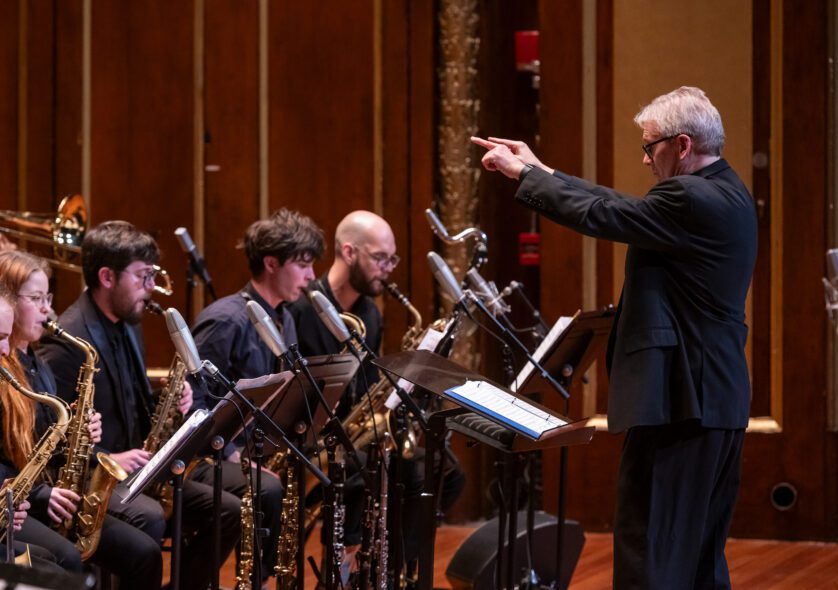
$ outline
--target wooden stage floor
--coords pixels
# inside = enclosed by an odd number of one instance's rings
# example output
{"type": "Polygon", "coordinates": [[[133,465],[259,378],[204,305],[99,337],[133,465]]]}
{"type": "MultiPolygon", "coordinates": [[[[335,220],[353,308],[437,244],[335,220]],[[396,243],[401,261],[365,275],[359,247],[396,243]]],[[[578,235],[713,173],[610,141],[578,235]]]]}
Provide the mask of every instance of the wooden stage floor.
{"type": "MultiPolygon", "coordinates": [[[[801,590],[838,588],[838,543],[789,542],[731,539],[726,546],[733,588],[768,590],[801,590]]],[[[598,533],[586,533],[586,542],[570,586],[572,590],[603,590],[611,587],[612,553],[612,538],[610,534],[598,533]]],[[[448,562],[462,542],[474,530],[475,526],[443,526],[438,533],[436,551],[438,557],[434,583],[436,588],[450,588],[444,574],[448,562]]],[[[227,588],[235,586],[235,561],[232,557],[225,564],[221,573],[221,585],[227,588]]],[[[307,545],[307,553],[314,555],[319,563],[319,547],[314,534],[307,545]]],[[[307,570],[306,589],[314,589],[315,583],[313,575],[307,570]]],[[[164,578],[168,577],[168,566],[166,562],[164,578]]],[[[268,586],[272,590],[274,586],[272,579],[268,586]]]]}

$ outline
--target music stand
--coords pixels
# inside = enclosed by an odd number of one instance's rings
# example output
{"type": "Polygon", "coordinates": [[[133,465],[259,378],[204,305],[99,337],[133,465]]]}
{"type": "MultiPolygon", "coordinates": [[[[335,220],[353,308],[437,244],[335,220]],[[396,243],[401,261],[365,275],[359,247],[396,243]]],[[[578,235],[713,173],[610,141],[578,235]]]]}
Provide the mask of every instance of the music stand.
{"type": "MultiPolygon", "coordinates": [[[[546,348],[542,354],[534,355],[547,372],[555,376],[565,389],[570,388],[573,377],[580,373],[584,373],[597,357],[607,342],[607,338],[610,333],[616,312],[613,307],[599,311],[577,312],[565,328],[546,348]]],[[[537,371],[530,371],[524,381],[517,385],[517,394],[532,394],[545,381],[537,371]]]]}
{"type": "MultiPolygon", "coordinates": [[[[182,487],[185,468],[196,455],[210,454],[213,449],[212,441],[217,437],[228,440],[242,430],[253,418],[247,407],[242,409],[238,399],[232,399],[233,394],[229,393],[211,412],[204,410],[197,410],[137,474],[129,488],[128,494],[122,499],[122,503],[129,503],[150,484],[167,480],[173,476],[174,481],[172,531],[172,550],[171,587],[176,590],[179,586],[180,568],[182,505],[182,487]]],[[[243,395],[253,404],[259,407],[265,406],[290,384],[291,372],[286,372],[238,382],[243,395]]],[[[220,486],[220,480],[213,483],[220,486]]]]}
{"type": "Polygon", "coordinates": [[[584,422],[571,423],[548,408],[517,396],[504,387],[443,357],[427,351],[407,351],[383,357],[373,361],[375,365],[409,381],[454,403],[459,409],[438,412],[432,416],[426,438],[428,455],[426,461],[425,491],[422,495],[424,515],[421,520],[424,539],[419,560],[419,588],[431,590],[433,581],[434,549],[436,526],[433,465],[435,452],[443,443],[449,417],[473,412],[497,429],[507,433],[510,429],[516,434],[507,438],[508,452],[527,452],[547,446],[552,447],[588,443],[593,435],[593,428],[585,426],[584,422]],[[541,432],[536,432],[517,420],[510,420],[508,415],[502,415],[470,397],[470,403],[464,403],[463,395],[454,390],[468,381],[485,383],[498,390],[519,407],[532,408],[535,413],[542,413],[559,422],[545,427],[541,432]]]}
{"type": "MultiPolygon", "coordinates": [[[[568,325],[545,349],[541,355],[534,355],[548,373],[555,376],[566,390],[570,390],[575,376],[584,374],[606,346],[616,313],[615,309],[610,306],[606,309],[581,313],[577,312],[568,325]]],[[[566,499],[568,448],[564,446],[560,449],[559,462],[559,484],[557,488],[557,512],[558,528],[556,548],[556,573],[557,587],[560,588],[564,577],[561,570],[564,539],[563,531],[566,513],[566,499]]],[[[517,384],[517,392],[531,394],[545,383],[540,374],[532,370],[522,384],[517,384]]],[[[528,516],[528,536],[532,533],[531,528],[532,518],[528,516]]],[[[569,413],[569,399],[565,404],[565,414],[569,413]]],[[[530,502],[528,510],[533,508],[530,502]]]]}
{"type": "MultiPolygon", "coordinates": [[[[298,435],[296,444],[310,450],[317,447],[317,438],[329,419],[328,412],[322,407],[321,398],[310,382],[302,374],[297,373],[289,385],[265,406],[264,410],[285,432],[303,433],[303,437],[298,435]]],[[[358,360],[351,354],[316,355],[305,359],[311,374],[327,403],[333,411],[360,367],[358,360]]],[[[280,450],[284,450],[282,445],[272,446],[265,449],[265,457],[269,456],[280,450]]]]}

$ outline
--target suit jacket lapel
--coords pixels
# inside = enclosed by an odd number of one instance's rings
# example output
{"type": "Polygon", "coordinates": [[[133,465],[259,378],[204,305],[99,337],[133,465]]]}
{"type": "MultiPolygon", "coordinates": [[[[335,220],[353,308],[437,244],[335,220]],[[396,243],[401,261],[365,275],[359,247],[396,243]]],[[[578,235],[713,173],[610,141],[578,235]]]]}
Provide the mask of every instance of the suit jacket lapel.
{"type": "Polygon", "coordinates": [[[117,362],[115,358],[109,341],[92,302],[86,296],[83,300],[82,313],[86,328],[91,338],[91,343],[99,354],[99,358],[105,370],[106,376],[110,383],[113,401],[117,408],[123,424],[129,426],[124,397],[121,391],[118,376],[117,362]]]}

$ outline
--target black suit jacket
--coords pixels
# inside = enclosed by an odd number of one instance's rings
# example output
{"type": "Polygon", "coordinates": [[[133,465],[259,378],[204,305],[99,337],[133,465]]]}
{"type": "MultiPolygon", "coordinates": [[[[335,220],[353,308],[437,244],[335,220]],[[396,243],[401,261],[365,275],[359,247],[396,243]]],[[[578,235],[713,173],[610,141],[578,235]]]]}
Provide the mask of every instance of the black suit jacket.
{"type": "MultiPolygon", "coordinates": [[[[97,364],[99,370],[94,378],[95,393],[94,406],[103,416],[103,432],[101,441],[97,449],[112,453],[130,449],[129,443],[135,431],[140,429],[140,438],[144,438],[148,433],[142,431],[147,429],[130,417],[125,398],[119,386],[117,362],[93,302],[86,290],[59,318],[59,323],[68,333],[86,340],[97,350],[99,357],[97,364]]],[[[76,383],[80,368],[85,358],[81,350],[61,338],[46,336],[41,341],[41,346],[38,352],[51,368],[55,376],[59,396],[71,403],[76,397],[76,383]]],[[[143,339],[139,326],[128,326],[127,332],[137,370],[136,374],[145,376],[143,339]]],[[[154,411],[150,383],[144,377],[140,382],[141,399],[136,402],[143,405],[149,416],[154,411]]]]}
{"type": "Polygon", "coordinates": [[[757,247],[757,224],[754,202],[746,187],[725,160],[721,159],[691,175],[676,176],[656,184],[641,200],[557,171],[553,176],[536,167],[525,176],[515,197],[518,201],[561,224],[587,235],[628,244],[624,286],[606,358],[610,377],[608,411],[609,431],[618,432],[634,426],[666,424],[696,418],[706,427],[735,429],[747,426],[750,402],[750,380],[744,352],[746,338],[745,301],[755,262],[757,247]]]}

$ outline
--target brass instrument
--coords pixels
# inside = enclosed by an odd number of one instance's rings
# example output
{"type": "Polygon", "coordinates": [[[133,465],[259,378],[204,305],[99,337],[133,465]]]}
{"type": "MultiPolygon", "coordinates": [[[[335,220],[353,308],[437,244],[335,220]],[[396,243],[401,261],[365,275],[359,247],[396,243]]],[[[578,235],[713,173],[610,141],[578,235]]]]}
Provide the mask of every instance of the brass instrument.
{"type": "Polygon", "coordinates": [[[254,552],[253,536],[254,531],[253,491],[250,485],[250,463],[244,452],[241,456],[241,467],[248,485],[246,490],[242,497],[240,510],[241,522],[240,550],[238,558],[235,590],[249,590],[253,587],[251,579],[253,566],[254,552]]]}
{"type": "Polygon", "coordinates": [[[285,494],[282,500],[281,523],[281,533],[277,548],[277,562],[274,568],[276,576],[276,590],[293,590],[297,584],[297,563],[296,559],[298,548],[298,518],[299,494],[296,476],[296,458],[291,463],[286,471],[285,494]]]}
{"type": "MultiPolygon", "coordinates": [[[[26,397],[49,406],[55,413],[57,417],[56,421],[42,437],[35,447],[26,464],[14,478],[6,482],[0,490],[0,497],[6,497],[6,490],[11,490],[14,505],[16,506],[28,497],[35,483],[43,470],[48,464],[60,442],[63,441],[70,422],[70,409],[66,402],[59,398],[45,393],[36,393],[25,387],[10,373],[6,367],[0,365],[0,377],[8,382],[19,392],[26,397]]],[[[0,540],[4,538],[8,520],[6,510],[0,510],[0,540]]],[[[28,546],[27,553],[17,558],[16,561],[28,555],[28,546]]]]}
{"type": "MultiPolygon", "coordinates": [[[[0,210],[0,233],[27,244],[31,243],[52,247],[50,252],[34,252],[45,259],[53,266],[81,274],[81,245],[87,230],[88,214],[83,195],[73,194],[63,198],[59,204],[56,213],[35,213],[26,211],[0,210]]],[[[172,294],[172,282],[167,272],[155,264],[154,269],[165,284],[154,287],[155,292],[168,296],[172,294]]]]}
{"type": "MultiPolygon", "coordinates": [[[[153,454],[175,433],[182,423],[183,418],[178,408],[187,372],[185,364],[177,353],[173,357],[167,377],[166,385],[160,394],[151,421],[151,427],[148,435],[144,443],[143,449],[153,454]]],[[[163,314],[164,312],[161,306],[150,299],[146,304],[146,308],[156,314],[163,314]]]]}
{"type": "MultiPolygon", "coordinates": [[[[349,312],[343,311],[338,313],[339,315],[349,331],[357,333],[362,338],[366,338],[366,327],[362,319],[358,316],[349,312]]],[[[348,346],[354,346],[356,351],[360,354],[364,354],[365,352],[360,345],[350,341],[341,352],[345,353],[349,351],[348,346]]]]}
{"type": "Polygon", "coordinates": [[[97,453],[98,464],[90,480],[86,484],[92,443],[89,433],[90,415],[94,412],[93,405],[95,390],[93,379],[97,371],[96,364],[99,355],[88,342],[69,334],[53,321],[48,321],[43,324],[49,332],[79,348],[85,355],[85,360],[80,369],[76,387],[77,397],[74,410],[68,427],[68,438],[65,450],[65,463],[60,469],[56,486],[73,491],[81,497],[81,503],[72,519],[66,520],[58,525],[58,532],[65,536],[74,536],[76,545],[83,560],[87,560],[97,549],[109,499],[115,485],[126,478],[128,474],[118,463],[105,453],[97,453]]]}

